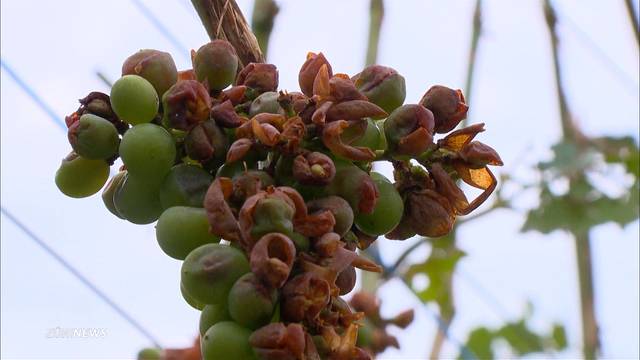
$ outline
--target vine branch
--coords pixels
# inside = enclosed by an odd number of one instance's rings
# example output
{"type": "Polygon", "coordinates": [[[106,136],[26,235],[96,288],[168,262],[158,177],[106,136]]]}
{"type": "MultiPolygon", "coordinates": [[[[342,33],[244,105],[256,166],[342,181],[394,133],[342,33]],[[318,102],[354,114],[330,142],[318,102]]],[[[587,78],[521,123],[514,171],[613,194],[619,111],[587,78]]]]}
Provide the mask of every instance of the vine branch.
{"type": "Polygon", "coordinates": [[[640,48],[640,26],[638,18],[636,16],[634,7],[633,2],[632,0],[625,0],[625,5],[630,23],[633,29],[632,29],[635,36],[638,47],[640,48]]]}
{"type": "MultiPolygon", "coordinates": [[[[480,38],[482,30],[482,7],[481,0],[477,0],[475,6],[473,17],[473,24],[471,38],[471,42],[469,50],[468,59],[467,74],[464,91],[467,104],[471,103],[472,88],[478,48],[480,38]]],[[[462,126],[467,126],[468,119],[464,118],[462,126]]]]}
{"type": "Polygon", "coordinates": [[[269,41],[277,13],[279,12],[279,8],[274,0],[255,0],[252,16],[251,25],[253,32],[256,37],[263,54],[267,59],[269,41]]]}
{"type": "Polygon", "coordinates": [[[384,15],[384,7],[383,0],[371,0],[370,7],[370,21],[368,43],[365,62],[365,66],[373,65],[377,62],[378,48],[382,22],[384,15]]]}
{"type": "MultiPolygon", "coordinates": [[[[592,262],[589,230],[580,233],[572,232],[574,239],[576,250],[577,269],[580,292],[581,315],[582,321],[583,355],[585,359],[596,359],[599,347],[598,328],[595,312],[592,262]]],[[[548,30],[552,46],[552,53],[557,95],[560,112],[563,139],[568,141],[579,142],[583,136],[573,123],[562,84],[561,71],[558,52],[558,37],[556,31],[557,16],[550,0],[545,0],[544,9],[548,30]]],[[[570,187],[574,187],[576,182],[585,174],[579,174],[570,179],[570,187]]]]}
{"type": "Polygon", "coordinates": [[[192,3],[206,30],[211,40],[218,39],[226,40],[234,46],[242,66],[252,62],[264,62],[264,57],[257,40],[251,29],[238,6],[235,0],[192,0],[192,3]]]}

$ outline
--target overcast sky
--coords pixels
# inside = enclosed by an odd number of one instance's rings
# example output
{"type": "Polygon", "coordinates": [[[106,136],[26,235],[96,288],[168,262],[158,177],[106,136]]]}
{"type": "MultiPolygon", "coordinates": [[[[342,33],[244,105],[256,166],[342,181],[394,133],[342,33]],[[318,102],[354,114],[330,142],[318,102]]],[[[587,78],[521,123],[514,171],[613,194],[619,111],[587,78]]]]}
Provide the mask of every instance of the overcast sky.
{"type": "MultiPolygon", "coordinates": [[[[22,221],[167,346],[187,346],[197,332],[198,313],[183,302],[179,290],[179,262],[164,255],[156,244],[153,225],[136,226],[110,216],[98,195],[82,200],[69,199],[58,192],[52,179],[60,161],[69,151],[66,135],[12,79],[3,66],[1,90],[1,205],[22,221]]],[[[140,48],[154,48],[171,52],[180,69],[189,67],[188,49],[197,48],[208,40],[188,0],[143,1],[177,39],[170,42],[143,14],[134,0],[91,1],[85,0],[37,1],[4,0],[1,4],[1,58],[62,118],[77,108],[76,100],[93,90],[109,91],[94,73],[99,70],[112,79],[119,77],[122,60],[140,48]]],[[[460,229],[460,246],[469,255],[460,262],[460,276],[455,276],[456,319],[442,355],[448,358],[458,355],[457,341],[464,340],[468,331],[479,325],[495,326],[524,314],[528,300],[534,305],[533,325],[544,331],[554,322],[566,324],[571,347],[561,357],[578,357],[581,341],[577,277],[572,239],[560,231],[548,236],[518,233],[523,216],[505,209],[460,229]]],[[[37,246],[3,215],[1,235],[2,358],[131,358],[149,342],[37,246]],[[106,336],[88,339],[48,339],[49,328],[106,328],[106,336]]],[[[508,169],[526,178],[528,165],[549,156],[549,148],[560,136],[548,37],[539,0],[485,0],[483,36],[478,59],[470,122],[486,122],[487,131],[478,138],[498,149],[508,169]]],[[[560,18],[561,54],[570,105],[581,127],[589,135],[638,135],[638,55],[622,0],[556,0],[560,18]],[[605,62],[585,41],[588,36],[614,64],[605,62]]],[[[378,62],[395,68],[407,78],[407,102],[416,102],[432,84],[463,88],[474,0],[388,0],[378,62]]],[[[313,1],[277,0],[281,7],[272,38],[268,60],[279,67],[281,89],[297,89],[297,73],[308,51],[323,51],[336,71],[355,75],[363,66],[368,24],[368,1],[313,1]]],[[[592,238],[597,313],[605,358],[635,358],[639,357],[639,234],[637,221],[624,228],[609,224],[594,229],[592,238]]],[[[416,322],[400,334],[401,350],[388,351],[381,358],[425,358],[436,329],[432,311],[424,309],[401,284],[391,282],[381,289],[383,312],[390,315],[408,307],[416,307],[416,322]]],[[[384,260],[391,262],[411,242],[380,241],[384,260]]],[[[252,0],[237,1],[250,18],[252,0]]],[[[411,258],[421,260],[429,253],[425,246],[411,258]]],[[[523,206],[535,206],[535,196],[522,201],[523,206]]]]}

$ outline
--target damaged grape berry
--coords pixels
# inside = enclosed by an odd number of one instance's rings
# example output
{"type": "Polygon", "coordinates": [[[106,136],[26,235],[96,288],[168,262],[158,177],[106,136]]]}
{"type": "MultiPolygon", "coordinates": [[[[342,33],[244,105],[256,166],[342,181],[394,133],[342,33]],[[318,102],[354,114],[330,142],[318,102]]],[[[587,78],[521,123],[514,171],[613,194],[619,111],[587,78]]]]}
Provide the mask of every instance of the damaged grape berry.
{"type": "Polygon", "coordinates": [[[137,224],[155,224],[158,245],[168,256],[182,261],[180,290],[187,304],[201,311],[199,337],[191,349],[169,349],[142,355],[162,358],[247,359],[368,359],[399,342],[385,330],[390,324],[404,329],[413,319],[413,311],[405,311],[392,318],[381,317],[379,301],[372,294],[356,293],[348,303],[342,297],[354,290],[357,271],[382,272],[382,267],[359,253],[378,239],[404,240],[414,236],[440,237],[448,234],[458,216],[467,215],[487,200],[498,183],[489,167],[503,165],[495,149],[476,140],[485,124],[476,124],[455,130],[469,111],[461,91],[437,85],[429,89],[418,103],[405,103],[406,91],[405,78],[392,68],[373,65],[352,76],[337,72],[322,53],[309,53],[298,73],[299,91],[278,90],[279,73],[275,65],[259,63],[240,64],[235,49],[225,40],[215,40],[192,52],[192,69],[177,70],[170,54],[156,50],[141,50],[127,58],[109,96],[95,91],[80,100],[80,107],[65,119],[72,152],[63,161],[54,179],[60,191],[71,197],[87,197],[99,191],[109,179],[109,166],[120,158],[123,163],[104,189],[101,197],[108,211],[119,218],[137,224]],[[374,162],[390,162],[393,174],[371,172],[374,162]],[[471,200],[460,188],[461,181],[481,191],[471,200]]]}

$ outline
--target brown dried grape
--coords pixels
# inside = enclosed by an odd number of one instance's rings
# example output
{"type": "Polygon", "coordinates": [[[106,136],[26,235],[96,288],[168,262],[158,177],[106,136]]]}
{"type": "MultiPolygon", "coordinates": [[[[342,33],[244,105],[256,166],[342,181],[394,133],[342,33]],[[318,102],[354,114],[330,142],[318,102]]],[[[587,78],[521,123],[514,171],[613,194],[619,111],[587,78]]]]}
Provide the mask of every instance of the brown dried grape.
{"type": "Polygon", "coordinates": [[[300,87],[303,93],[308,96],[313,96],[313,87],[315,79],[322,66],[326,65],[329,77],[332,76],[332,71],[331,66],[328,61],[322,53],[316,54],[311,52],[307,54],[307,59],[304,64],[303,64],[299,73],[298,79],[300,87]]]}
{"type": "Polygon", "coordinates": [[[416,156],[427,150],[433,143],[434,120],[433,113],[421,105],[410,104],[404,105],[394,110],[384,122],[384,129],[389,151],[394,155],[407,156],[416,156]]]}
{"type": "Polygon", "coordinates": [[[160,98],[171,86],[177,82],[178,75],[176,66],[174,61],[169,53],[151,49],[142,49],[126,59],[122,67],[122,76],[127,75],[138,75],[144,78],[152,84],[156,91],[160,98]]]}
{"type": "Polygon", "coordinates": [[[292,166],[292,175],[300,184],[307,185],[327,185],[333,180],[336,171],[334,163],[328,156],[318,152],[310,152],[310,153],[298,155],[294,160],[292,166]]]}
{"type": "Polygon", "coordinates": [[[235,49],[229,42],[222,40],[214,40],[199,48],[192,56],[193,67],[197,80],[206,83],[210,91],[217,91],[222,90],[235,81],[238,65],[238,58],[235,49]]]}
{"type": "Polygon", "coordinates": [[[432,111],[435,119],[435,132],[440,133],[447,133],[455,128],[467,115],[468,107],[465,102],[464,96],[461,90],[454,90],[444,86],[437,85],[430,88],[421,99],[419,103],[423,106],[432,111]]]}
{"type": "Polygon", "coordinates": [[[292,241],[285,235],[278,233],[269,233],[262,237],[255,245],[251,251],[250,260],[251,269],[254,274],[263,281],[274,288],[278,288],[282,287],[289,276],[296,256],[296,249],[292,241]]]}
{"type": "Polygon", "coordinates": [[[287,282],[283,288],[281,299],[281,315],[284,320],[291,322],[300,322],[305,319],[312,321],[316,318],[322,309],[329,303],[330,297],[330,288],[329,283],[311,273],[304,273],[293,278],[287,282]]]}
{"type": "Polygon", "coordinates": [[[243,85],[252,88],[260,93],[277,91],[278,85],[278,72],[275,65],[262,63],[249,63],[237,75],[236,85],[243,85]]]}
{"type": "Polygon", "coordinates": [[[353,210],[347,201],[341,197],[337,196],[330,196],[313,200],[307,204],[309,211],[312,212],[320,210],[330,210],[335,219],[335,223],[333,231],[342,236],[343,236],[350,230],[353,224],[354,216],[353,210]]]}
{"type": "Polygon", "coordinates": [[[187,131],[198,124],[208,119],[212,106],[211,99],[206,89],[200,82],[193,80],[180,80],[165,92],[162,98],[163,110],[163,123],[165,127],[187,131]]]}
{"type": "Polygon", "coordinates": [[[433,190],[425,189],[408,193],[405,200],[406,205],[408,209],[408,217],[413,230],[419,235],[430,237],[440,237],[448,234],[451,230],[455,221],[455,211],[447,199],[433,190]]]}
{"type": "Polygon", "coordinates": [[[340,290],[339,295],[346,295],[354,289],[356,282],[356,272],[354,266],[348,266],[347,268],[338,274],[336,281],[336,285],[340,290]]]}
{"type": "Polygon", "coordinates": [[[184,140],[184,146],[186,155],[195,160],[205,163],[214,162],[216,167],[225,162],[229,145],[227,136],[222,129],[218,126],[214,120],[209,119],[194,126],[188,133],[184,140]]]}
{"type": "Polygon", "coordinates": [[[487,165],[502,166],[503,164],[502,160],[495,150],[489,146],[478,141],[473,141],[464,146],[463,148],[459,153],[460,157],[464,160],[466,165],[472,168],[477,169],[487,166],[487,165]]]}
{"type": "Polygon", "coordinates": [[[291,360],[304,359],[315,360],[311,357],[305,357],[305,353],[308,347],[306,341],[307,336],[302,325],[294,323],[286,325],[283,323],[279,322],[269,324],[253,332],[249,340],[259,358],[266,360],[291,360]]]}

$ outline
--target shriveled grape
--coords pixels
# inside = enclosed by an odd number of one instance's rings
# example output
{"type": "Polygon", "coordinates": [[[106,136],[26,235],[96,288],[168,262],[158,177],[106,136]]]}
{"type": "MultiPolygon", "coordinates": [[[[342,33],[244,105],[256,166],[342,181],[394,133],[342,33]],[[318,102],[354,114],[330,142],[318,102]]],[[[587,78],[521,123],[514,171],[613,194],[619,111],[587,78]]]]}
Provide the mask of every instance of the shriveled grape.
{"type": "Polygon", "coordinates": [[[252,273],[247,273],[238,279],[230,290],[228,297],[228,308],[231,318],[239,324],[250,329],[255,329],[268,323],[273,315],[277,300],[277,291],[263,283],[252,273]]]}
{"type": "Polygon", "coordinates": [[[187,164],[179,164],[172,167],[169,172],[165,177],[161,185],[159,194],[161,203],[165,210],[173,206],[182,206],[203,207],[204,196],[210,184],[213,180],[213,177],[199,166],[187,164]]]}
{"type": "Polygon", "coordinates": [[[250,271],[248,260],[242,251],[234,247],[218,244],[207,244],[201,246],[190,252],[183,263],[181,273],[182,282],[187,292],[197,301],[207,304],[213,304],[220,303],[226,300],[229,291],[237,279],[244,274],[250,271]]]}

